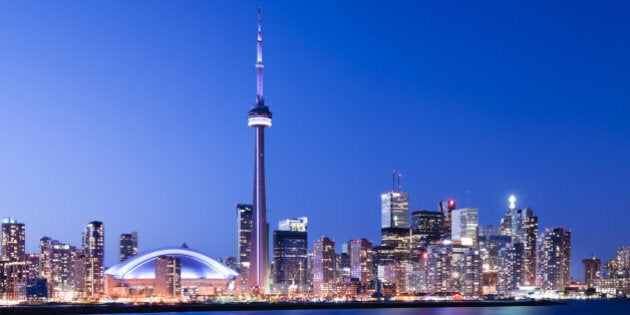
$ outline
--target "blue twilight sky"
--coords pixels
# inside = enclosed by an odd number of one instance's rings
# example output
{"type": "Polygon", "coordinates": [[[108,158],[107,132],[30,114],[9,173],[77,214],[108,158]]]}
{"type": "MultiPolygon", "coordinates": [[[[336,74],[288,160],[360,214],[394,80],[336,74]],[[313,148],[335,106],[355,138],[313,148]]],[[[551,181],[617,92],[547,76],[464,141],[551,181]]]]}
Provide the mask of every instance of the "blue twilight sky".
{"type": "MultiPolygon", "coordinates": [[[[456,198],[459,205],[479,208],[480,223],[497,225],[506,210],[508,195],[517,194],[519,207],[531,206],[539,217],[540,229],[563,226],[573,231],[573,275],[582,274],[580,260],[592,254],[608,260],[619,246],[628,246],[630,167],[630,1],[267,1],[262,4],[266,101],[274,114],[273,127],[266,131],[268,218],[273,229],[282,218],[308,216],[310,242],[325,234],[340,243],[363,236],[378,244],[380,232],[380,194],[391,188],[391,169],[401,170],[403,190],[410,194],[411,210],[436,210],[439,199],[456,198]]],[[[83,228],[91,219],[105,222],[107,265],[116,263],[118,234],[138,230],[141,250],[183,244],[215,256],[236,255],[235,203],[249,203],[252,195],[254,131],[246,125],[246,113],[255,100],[256,1],[87,1],[39,2],[0,1],[0,216],[9,216],[27,224],[27,250],[34,253],[42,235],[79,246],[83,228]]]]}

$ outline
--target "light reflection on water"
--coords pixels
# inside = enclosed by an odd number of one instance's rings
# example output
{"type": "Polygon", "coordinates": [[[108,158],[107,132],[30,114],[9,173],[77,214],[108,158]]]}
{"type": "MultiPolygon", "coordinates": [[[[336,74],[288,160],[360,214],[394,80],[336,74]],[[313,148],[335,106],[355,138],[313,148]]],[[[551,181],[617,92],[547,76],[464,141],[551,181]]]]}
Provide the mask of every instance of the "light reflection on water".
{"type": "MultiPolygon", "coordinates": [[[[543,306],[465,307],[425,308],[383,308],[361,309],[340,309],[318,310],[294,310],[234,311],[179,312],[163,313],[144,313],[144,315],[601,315],[626,315],[630,314],[630,301],[626,300],[622,301],[574,301],[567,305],[543,306]]],[[[133,315],[131,314],[116,314],[119,315],[133,315]]]]}

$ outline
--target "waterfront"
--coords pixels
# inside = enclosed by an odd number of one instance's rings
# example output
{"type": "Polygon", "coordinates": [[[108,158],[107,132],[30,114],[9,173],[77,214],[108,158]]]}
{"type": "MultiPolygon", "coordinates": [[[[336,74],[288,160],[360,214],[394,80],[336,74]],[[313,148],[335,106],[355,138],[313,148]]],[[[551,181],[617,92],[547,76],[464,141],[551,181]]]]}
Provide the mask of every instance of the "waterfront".
{"type": "MultiPolygon", "coordinates": [[[[449,307],[427,308],[371,308],[349,309],[325,309],[311,310],[305,309],[283,310],[258,310],[224,311],[179,312],[159,313],[144,313],[150,315],[172,314],[191,315],[269,315],[273,314],[284,315],[384,315],[502,315],[570,315],[585,314],[626,315],[630,310],[630,300],[598,300],[594,301],[571,301],[567,304],[547,306],[504,306],[482,307],[449,307]]],[[[118,313],[118,315],[131,314],[133,313],[118,313]]]]}

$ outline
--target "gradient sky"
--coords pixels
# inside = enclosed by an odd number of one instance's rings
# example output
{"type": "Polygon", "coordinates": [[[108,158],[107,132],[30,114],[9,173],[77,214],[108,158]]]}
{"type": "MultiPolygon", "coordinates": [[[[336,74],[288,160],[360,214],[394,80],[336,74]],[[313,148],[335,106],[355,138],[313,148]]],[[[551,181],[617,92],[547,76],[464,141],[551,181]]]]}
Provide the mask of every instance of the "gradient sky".
{"type": "MultiPolygon", "coordinates": [[[[263,27],[266,101],[275,117],[266,135],[268,218],[273,229],[281,219],[303,216],[309,217],[309,243],[325,234],[340,243],[362,237],[380,243],[380,194],[391,188],[391,170],[401,170],[403,190],[409,193],[411,210],[437,210],[437,201],[455,197],[459,205],[479,208],[480,225],[497,224],[507,209],[509,194],[517,194],[519,207],[532,207],[542,230],[560,225],[573,231],[573,275],[582,275],[581,260],[592,254],[609,260],[619,246],[628,246],[630,160],[630,1],[533,1],[286,1],[263,2],[263,27]]],[[[102,220],[106,226],[106,265],[116,263],[118,234],[139,231],[140,251],[185,243],[214,257],[236,255],[235,204],[252,202],[254,130],[247,127],[246,113],[255,100],[256,1],[220,1],[128,1],[0,2],[0,216],[9,216],[27,224],[27,252],[38,252],[38,241],[43,235],[79,246],[83,228],[91,220],[102,220]]]]}

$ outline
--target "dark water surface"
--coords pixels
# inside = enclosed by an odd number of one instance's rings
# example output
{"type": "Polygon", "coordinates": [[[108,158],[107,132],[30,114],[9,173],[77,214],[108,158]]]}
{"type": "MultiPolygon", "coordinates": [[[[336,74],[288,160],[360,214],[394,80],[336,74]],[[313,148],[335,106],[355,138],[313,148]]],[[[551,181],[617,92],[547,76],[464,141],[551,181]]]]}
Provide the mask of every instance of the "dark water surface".
{"type": "Polygon", "coordinates": [[[434,308],[396,308],[354,309],[305,310],[294,310],[238,311],[213,311],[191,312],[151,313],[145,313],[145,315],[164,315],[168,314],[189,315],[277,315],[361,315],[528,315],[532,314],[539,315],[578,315],[582,314],[593,315],[597,314],[606,315],[630,315],[630,300],[599,300],[597,301],[571,301],[566,305],[544,306],[516,306],[494,307],[456,307],[434,308]]]}

